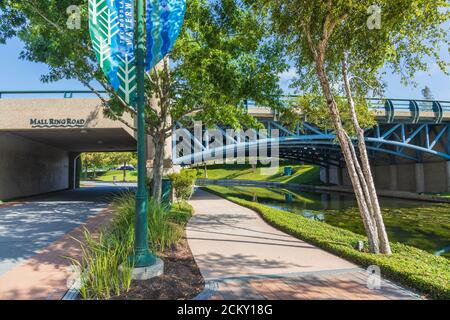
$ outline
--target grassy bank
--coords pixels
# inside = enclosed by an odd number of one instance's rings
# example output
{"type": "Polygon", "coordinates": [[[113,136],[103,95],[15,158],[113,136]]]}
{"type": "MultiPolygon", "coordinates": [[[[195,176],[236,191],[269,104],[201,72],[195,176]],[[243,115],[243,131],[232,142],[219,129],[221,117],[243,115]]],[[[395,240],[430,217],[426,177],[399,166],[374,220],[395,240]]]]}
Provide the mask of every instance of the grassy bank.
{"type": "Polygon", "coordinates": [[[238,204],[249,208],[259,213],[266,222],[277,228],[298,238],[308,242],[364,267],[375,265],[380,267],[384,276],[416,290],[432,298],[441,299],[450,299],[450,261],[442,257],[438,257],[416,248],[398,243],[391,243],[393,252],[392,256],[378,255],[358,251],[354,249],[358,241],[364,241],[367,248],[367,238],[347,230],[332,226],[322,222],[305,218],[297,214],[271,208],[261,204],[237,198],[232,196],[232,191],[225,187],[211,186],[205,189],[238,204]]]}
{"type": "MultiPolygon", "coordinates": [[[[102,172],[98,173],[94,180],[97,181],[109,182],[113,182],[114,180],[114,176],[116,177],[116,181],[120,183],[121,182],[123,182],[123,170],[109,170],[111,171],[102,172]]],[[[137,180],[137,171],[127,171],[126,174],[126,182],[136,182],[137,180]]],[[[92,179],[85,179],[83,176],[82,179],[88,181],[92,179]]]]}
{"type": "MultiPolygon", "coordinates": [[[[80,242],[82,249],[82,260],[73,262],[80,269],[82,286],[80,292],[83,299],[106,299],[126,293],[131,288],[131,271],[132,265],[127,262],[133,251],[134,239],[134,229],[135,199],[133,194],[127,193],[116,198],[112,203],[112,207],[115,212],[115,216],[108,228],[95,235],[85,231],[84,239],[80,242]]],[[[176,204],[170,208],[152,201],[148,207],[148,232],[150,247],[153,253],[156,254],[172,248],[179,242],[183,235],[185,227],[192,214],[192,207],[187,203],[176,204]]]]}
{"type": "MultiPolygon", "coordinates": [[[[301,184],[318,185],[322,184],[320,181],[320,168],[312,165],[304,165],[282,162],[274,175],[266,175],[262,174],[261,167],[256,168],[256,170],[252,169],[251,165],[238,165],[234,164],[230,165],[225,164],[219,165],[210,165],[207,167],[208,179],[232,179],[243,180],[264,181],[301,184]],[[292,167],[294,172],[292,176],[284,176],[284,167],[292,167]]],[[[188,169],[197,172],[197,178],[206,178],[204,167],[199,166],[198,171],[196,168],[188,169]]]]}

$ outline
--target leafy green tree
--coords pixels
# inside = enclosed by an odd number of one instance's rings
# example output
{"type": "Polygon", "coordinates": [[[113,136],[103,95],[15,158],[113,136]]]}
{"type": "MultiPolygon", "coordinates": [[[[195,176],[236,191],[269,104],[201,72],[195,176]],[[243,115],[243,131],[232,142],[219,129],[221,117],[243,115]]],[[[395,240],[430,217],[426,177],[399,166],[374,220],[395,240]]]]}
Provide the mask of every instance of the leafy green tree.
{"type": "Polygon", "coordinates": [[[265,0],[250,0],[246,2],[269,13],[272,24],[277,33],[283,36],[290,54],[295,62],[299,76],[294,84],[302,93],[321,96],[328,109],[328,117],[337,136],[356,195],[361,215],[369,241],[370,252],[376,253],[381,252],[387,254],[391,252],[378,201],[366,149],[363,129],[358,118],[358,104],[365,105],[363,97],[370,92],[379,94],[383,89],[381,68],[385,67],[401,74],[403,83],[412,83],[415,72],[427,70],[427,64],[423,62],[425,57],[433,57],[444,72],[447,65],[439,56],[439,50],[442,43],[448,44],[447,33],[442,24],[449,19],[448,2],[443,0],[430,1],[426,0],[363,0],[359,1],[337,0],[316,1],[302,0],[281,0],[276,2],[265,0]],[[358,142],[359,158],[356,152],[350,135],[343,123],[344,109],[348,111],[347,115],[358,142]],[[347,108],[339,107],[339,96],[346,96],[347,108]]]}
{"type": "MultiPolygon", "coordinates": [[[[147,132],[152,138],[155,149],[152,192],[154,198],[160,199],[165,142],[177,122],[188,123],[193,119],[203,120],[206,124],[221,123],[237,128],[244,125],[251,127],[257,126],[256,121],[244,112],[242,101],[248,98],[262,104],[278,107],[275,97],[281,93],[278,83],[279,73],[286,69],[283,51],[279,39],[270,35],[266,22],[249,6],[238,0],[225,0],[217,1],[193,0],[187,2],[186,19],[180,36],[169,59],[160,63],[146,79],[146,116],[147,132]]],[[[135,130],[133,123],[127,122],[123,116],[126,112],[135,117],[135,110],[120,99],[109,85],[97,64],[88,33],[87,0],[50,0],[46,1],[28,0],[0,1],[0,41],[17,35],[26,45],[20,57],[32,61],[46,63],[50,69],[49,73],[41,77],[44,82],[56,81],[60,79],[77,79],[96,93],[99,87],[109,92],[108,99],[98,94],[103,103],[105,114],[135,130]],[[66,28],[67,17],[66,10],[69,5],[80,5],[82,26],[81,30],[70,30],[66,28]]]]}
{"type": "Polygon", "coordinates": [[[92,178],[95,179],[97,176],[97,170],[100,168],[104,167],[104,166],[107,162],[106,157],[104,153],[98,153],[83,153],[81,156],[82,165],[84,166],[85,170],[85,176],[87,179],[88,175],[88,170],[91,169],[93,170],[93,174],[92,178]]]}
{"type": "Polygon", "coordinates": [[[137,161],[137,157],[136,153],[130,152],[115,152],[109,154],[109,162],[112,164],[119,166],[123,166],[123,182],[126,182],[127,172],[126,168],[124,168],[128,165],[135,165],[137,161]]]}
{"type": "Polygon", "coordinates": [[[173,173],[169,175],[171,181],[175,192],[175,196],[177,201],[180,207],[182,201],[187,201],[192,195],[196,177],[196,172],[189,170],[183,170],[179,173],[173,173]]]}

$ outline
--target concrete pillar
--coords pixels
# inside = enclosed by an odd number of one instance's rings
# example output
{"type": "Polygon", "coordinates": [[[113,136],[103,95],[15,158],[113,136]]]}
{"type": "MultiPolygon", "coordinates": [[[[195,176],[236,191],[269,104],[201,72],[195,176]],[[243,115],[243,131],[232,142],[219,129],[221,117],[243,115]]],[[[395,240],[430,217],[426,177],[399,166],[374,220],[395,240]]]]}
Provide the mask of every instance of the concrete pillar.
{"type": "MultiPolygon", "coordinates": [[[[166,175],[174,172],[178,172],[181,170],[181,166],[174,166],[172,162],[172,136],[166,140],[165,145],[165,157],[163,163],[164,170],[163,174],[166,175]]],[[[147,136],[147,173],[150,178],[153,171],[155,151],[154,144],[153,144],[151,136],[147,136]]]]}
{"type": "Polygon", "coordinates": [[[337,167],[337,185],[342,186],[344,182],[343,181],[343,168],[341,167],[337,167]]]}
{"type": "Polygon", "coordinates": [[[68,167],[69,169],[68,188],[72,190],[79,188],[79,178],[80,170],[79,166],[80,160],[80,153],[76,153],[70,152],[69,155],[68,160],[69,162],[68,167]]]}
{"type": "Polygon", "coordinates": [[[421,193],[425,192],[425,188],[424,169],[424,164],[422,163],[416,163],[415,166],[415,175],[416,187],[416,191],[417,193],[421,193]]]}
{"type": "Polygon", "coordinates": [[[446,174],[447,188],[447,192],[450,192],[450,161],[447,161],[446,164],[446,174]]]}
{"type": "Polygon", "coordinates": [[[323,183],[328,184],[330,184],[330,171],[329,167],[320,167],[320,179],[323,183]]]}
{"type": "Polygon", "coordinates": [[[327,210],[331,208],[329,208],[330,202],[330,194],[326,193],[322,193],[321,196],[321,202],[322,208],[323,210],[327,210]]]}
{"type": "Polygon", "coordinates": [[[398,190],[398,169],[397,165],[390,165],[389,168],[390,173],[389,186],[389,190],[398,190]]]}

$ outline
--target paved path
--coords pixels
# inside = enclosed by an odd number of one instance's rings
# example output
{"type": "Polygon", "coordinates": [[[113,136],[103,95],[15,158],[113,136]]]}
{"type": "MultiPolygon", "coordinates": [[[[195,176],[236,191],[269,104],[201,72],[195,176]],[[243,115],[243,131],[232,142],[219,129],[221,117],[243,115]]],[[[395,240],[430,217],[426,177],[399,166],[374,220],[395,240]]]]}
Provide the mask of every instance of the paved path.
{"type": "Polygon", "coordinates": [[[197,190],[191,201],[195,211],[195,215],[188,224],[187,233],[189,244],[199,268],[206,282],[206,289],[197,299],[403,299],[418,298],[414,294],[387,281],[383,281],[381,290],[368,290],[367,285],[367,273],[358,266],[284,233],[268,225],[253,211],[201,190],[197,190]]]}
{"type": "Polygon", "coordinates": [[[72,191],[61,192],[46,196],[36,197],[23,201],[0,206],[0,299],[60,299],[67,289],[66,284],[71,263],[64,256],[77,257],[79,246],[71,237],[81,238],[81,234],[84,227],[95,231],[110,219],[111,215],[107,207],[113,196],[127,189],[123,187],[89,185],[91,186],[72,191]]]}

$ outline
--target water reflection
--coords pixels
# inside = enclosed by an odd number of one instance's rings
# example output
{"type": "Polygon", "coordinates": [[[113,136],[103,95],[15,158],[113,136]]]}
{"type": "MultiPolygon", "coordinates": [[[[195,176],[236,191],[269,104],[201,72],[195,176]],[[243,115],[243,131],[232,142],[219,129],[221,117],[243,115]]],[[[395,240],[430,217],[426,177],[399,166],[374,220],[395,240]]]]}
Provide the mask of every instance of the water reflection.
{"type": "MultiPolygon", "coordinates": [[[[429,252],[450,258],[450,204],[429,203],[389,198],[379,198],[388,234],[391,241],[400,242],[420,248],[429,252]]],[[[300,214],[305,217],[347,229],[361,234],[365,234],[356,201],[353,195],[336,193],[300,192],[282,189],[273,189],[249,187],[228,187],[229,191],[235,196],[262,203],[275,208],[300,214]]]]}

